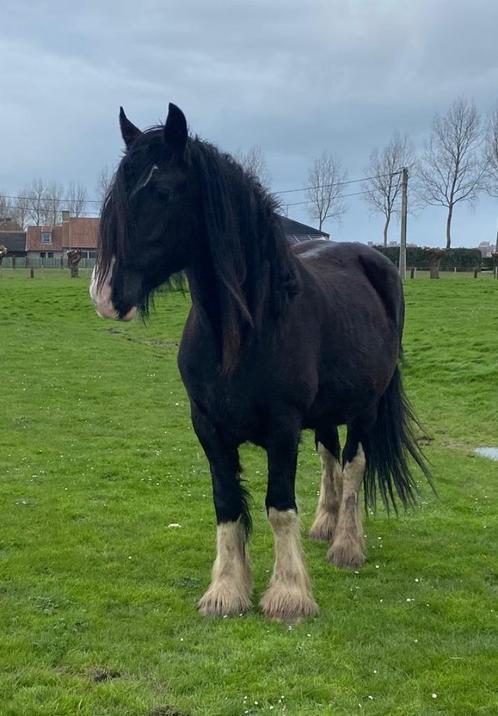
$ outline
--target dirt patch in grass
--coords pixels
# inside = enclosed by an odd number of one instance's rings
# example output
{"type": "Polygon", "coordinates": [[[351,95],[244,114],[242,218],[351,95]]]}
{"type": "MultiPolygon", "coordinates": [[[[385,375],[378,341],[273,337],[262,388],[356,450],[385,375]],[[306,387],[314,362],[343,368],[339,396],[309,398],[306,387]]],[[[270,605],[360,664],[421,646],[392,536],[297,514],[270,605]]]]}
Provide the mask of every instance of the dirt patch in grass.
{"type": "Polygon", "coordinates": [[[99,683],[114,679],[120,678],[121,676],[120,672],[114,670],[100,669],[95,670],[92,675],[92,679],[95,683],[99,683]]]}

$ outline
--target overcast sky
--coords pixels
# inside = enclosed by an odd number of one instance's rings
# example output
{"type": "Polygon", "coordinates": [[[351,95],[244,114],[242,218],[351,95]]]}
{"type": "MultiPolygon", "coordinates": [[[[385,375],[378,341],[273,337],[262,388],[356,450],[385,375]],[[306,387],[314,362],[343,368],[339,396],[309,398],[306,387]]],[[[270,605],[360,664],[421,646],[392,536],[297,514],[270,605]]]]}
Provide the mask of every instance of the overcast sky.
{"type": "MultiPolygon", "coordinates": [[[[34,178],[85,183],[91,199],[96,195],[96,176],[104,165],[114,166],[122,150],[117,121],[120,103],[134,123],[143,128],[164,119],[169,100],[183,108],[192,130],[230,152],[260,144],[267,161],[274,191],[304,186],[311,160],[326,149],[340,157],[351,178],[363,176],[371,150],[384,144],[395,129],[408,133],[417,147],[423,144],[435,112],[444,112],[459,95],[473,99],[484,116],[498,103],[498,0],[299,0],[236,0],[90,1],[83,2],[0,0],[0,191],[14,193],[34,178]]],[[[454,244],[474,246],[482,240],[495,240],[498,202],[483,197],[474,211],[460,205],[454,216],[454,244]]],[[[362,199],[350,198],[348,212],[341,225],[326,225],[336,240],[379,240],[382,236],[382,219],[371,215],[362,199]]],[[[444,245],[445,209],[428,209],[409,219],[409,240],[424,245],[444,245]]],[[[290,207],[289,216],[309,222],[305,206],[290,207]]],[[[391,239],[398,238],[398,225],[393,225],[391,239]]],[[[305,197],[291,193],[293,203],[305,197]]]]}

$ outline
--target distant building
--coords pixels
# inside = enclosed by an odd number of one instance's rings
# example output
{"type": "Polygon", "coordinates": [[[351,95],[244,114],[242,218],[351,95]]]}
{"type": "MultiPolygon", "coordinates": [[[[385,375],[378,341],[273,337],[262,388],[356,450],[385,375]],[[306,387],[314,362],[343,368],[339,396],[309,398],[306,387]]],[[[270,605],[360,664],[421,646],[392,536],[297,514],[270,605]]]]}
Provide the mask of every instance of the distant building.
{"type": "Polygon", "coordinates": [[[482,257],[490,257],[494,251],[495,249],[495,245],[491,243],[486,241],[481,241],[477,248],[480,252],[482,257]]]}
{"type": "Polygon", "coordinates": [[[330,239],[330,235],[327,233],[301,223],[284,216],[279,215],[280,220],[286,237],[290,244],[294,244],[313,239],[330,239]]]}
{"type": "Polygon", "coordinates": [[[26,247],[28,258],[45,259],[62,259],[69,249],[77,249],[81,251],[83,258],[95,258],[99,227],[99,218],[70,217],[68,212],[63,212],[62,223],[58,225],[48,226],[29,226],[27,230],[26,247]]]}
{"type": "Polygon", "coordinates": [[[7,257],[22,257],[26,256],[26,233],[18,223],[9,218],[0,218],[0,244],[6,247],[8,251],[7,257]]]}

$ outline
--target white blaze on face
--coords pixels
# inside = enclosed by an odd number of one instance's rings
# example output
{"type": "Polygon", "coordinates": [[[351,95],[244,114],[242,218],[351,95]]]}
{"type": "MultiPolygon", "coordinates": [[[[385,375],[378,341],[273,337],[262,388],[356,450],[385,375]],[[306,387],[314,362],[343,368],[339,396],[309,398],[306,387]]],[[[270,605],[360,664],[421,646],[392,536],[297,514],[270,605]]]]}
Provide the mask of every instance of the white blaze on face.
{"type": "MultiPolygon", "coordinates": [[[[112,302],[112,287],[110,281],[115,260],[114,258],[102,284],[98,287],[98,269],[96,265],[93,270],[89,290],[90,296],[95,306],[97,314],[103,318],[119,319],[119,315],[112,302]]],[[[128,321],[134,318],[137,312],[137,307],[132,307],[125,316],[122,317],[121,320],[128,321]]]]}

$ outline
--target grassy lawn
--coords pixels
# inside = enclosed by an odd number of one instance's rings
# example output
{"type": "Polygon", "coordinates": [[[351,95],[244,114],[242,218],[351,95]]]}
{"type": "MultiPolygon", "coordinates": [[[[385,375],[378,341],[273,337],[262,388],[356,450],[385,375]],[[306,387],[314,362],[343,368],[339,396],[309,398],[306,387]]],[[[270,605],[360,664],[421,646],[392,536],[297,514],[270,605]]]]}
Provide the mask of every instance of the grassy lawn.
{"type": "MultiPolygon", "coordinates": [[[[194,605],[208,583],[214,550],[215,527],[207,464],[191,428],[186,397],[176,369],[177,344],[188,308],[188,297],[177,293],[160,296],[150,324],[117,324],[100,320],[89,305],[86,276],[72,282],[64,271],[38,271],[32,281],[25,270],[0,270],[0,503],[0,715],[5,716],[69,715],[102,716],[228,716],[265,713],[296,715],[361,714],[398,716],[498,714],[498,463],[473,455],[475,446],[498,445],[498,280],[452,276],[437,282],[422,277],[407,282],[406,381],[409,394],[432,439],[427,446],[440,498],[423,486],[419,507],[397,519],[380,512],[367,520],[368,562],[359,572],[337,570],[325,562],[325,545],[305,540],[305,552],[321,616],[292,627],[263,620],[256,608],[246,616],[211,621],[198,616],[194,605]]],[[[255,606],[271,574],[273,540],[264,513],[265,461],[263,452],[246,446],[242,456],[254,500],[251,551],[255,580],[255,606]]],[[[301,447],[297,489],[304,530],[311,525],[320,475],[310,434],[301,447]]]]}

